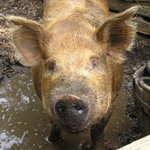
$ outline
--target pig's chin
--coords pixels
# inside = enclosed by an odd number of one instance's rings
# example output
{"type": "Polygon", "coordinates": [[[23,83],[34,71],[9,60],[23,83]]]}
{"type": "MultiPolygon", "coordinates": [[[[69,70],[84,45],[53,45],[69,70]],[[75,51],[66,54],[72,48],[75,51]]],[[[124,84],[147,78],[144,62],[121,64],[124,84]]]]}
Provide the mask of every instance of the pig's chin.
{"type": "Polygon", "coordinates": [[[86,128],[85,125],[65,125],[67,126],[63,126],[63,129],[67,132],[73,134],[77,134],[83,132],[87,130],[87,126],[86,128]]]}

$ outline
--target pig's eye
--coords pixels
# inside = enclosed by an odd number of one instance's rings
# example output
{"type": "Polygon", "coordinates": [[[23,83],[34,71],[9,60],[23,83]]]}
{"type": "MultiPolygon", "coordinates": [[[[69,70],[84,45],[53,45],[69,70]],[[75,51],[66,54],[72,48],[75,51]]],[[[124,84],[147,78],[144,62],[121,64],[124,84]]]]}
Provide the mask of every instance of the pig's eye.
{"type": "Polygon", "coordinates": [[[56,71],[57,71],[56,63],[55,60],[49,60],[45,62],[44,69],[44,75],[45,77],[49,77],[56,71]]]}
{"type": "Polygon", "coordinates": [[[54,71],[55,71],[56,66],[56,62],[53,60],[51,60],[47,62],[45,68],[46,68],[45,71],[46,75],[48,75],[52,73],[54,71]]]}
{"type": "Polygon", "coordinates": [[[91,64],[90,69],[93,69],[98,68],[99,64],[99,58],[97,57],[92,57],[90,60],[91,64]]]}
{"type": "Polygon", "coordinates": [[[49,63],[48,61],[47,69],[50,71],[54,71],[55,67],[55,61],[50,61],[49,63]]]}

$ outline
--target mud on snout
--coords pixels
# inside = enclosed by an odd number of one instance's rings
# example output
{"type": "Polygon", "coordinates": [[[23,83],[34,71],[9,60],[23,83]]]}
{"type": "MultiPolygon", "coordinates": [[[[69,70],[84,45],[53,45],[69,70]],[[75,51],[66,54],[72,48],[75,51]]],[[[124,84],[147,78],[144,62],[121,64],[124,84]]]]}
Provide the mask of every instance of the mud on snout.
{"type": "Polygon", "coordinates": [[[48,104],[47,107],[48,111],[51,116],[50,118],[53,118],[53,121],[57,122],[59,124],[56,124],[65,130],[70,133],[78,133],[83,131],[87,129],[89,126],[94,112],[93,112],[95,105],[96,100],[95,95],[92,89],[93,88],[90,88],[86,82],[77,78],[72,81],[68,80],[64,80],[64,78],[59,78],[53,82],[51,89],[49,93],[45,99],[46,99],[48,104]]]}

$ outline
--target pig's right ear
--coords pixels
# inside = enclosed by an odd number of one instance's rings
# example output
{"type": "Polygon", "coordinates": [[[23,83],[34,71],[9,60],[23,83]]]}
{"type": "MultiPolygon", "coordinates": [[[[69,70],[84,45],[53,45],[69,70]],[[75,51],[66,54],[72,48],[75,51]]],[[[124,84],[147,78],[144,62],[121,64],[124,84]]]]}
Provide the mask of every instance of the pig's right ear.
{"type": "Polygon", "coordinates": [[[117,59],[116,60],[122,61],[123,59],[123,57],[122,52],[125,50],[129,50],[131,47],[132,46],[135,34],[135,24],[133,24],[132,19],[133,15],[135,14],[139,7],[136,6],[131,8],[121,13],[110,17],[99,27],[95,33],[96,40],[101,44],[104,46],[105,52],[103,53],[107,53],[110,57],[117,59]]]}
{"type": "Polygon", "coordinates": [[[46,45],[50,38],[49,39],[50,35],[49,32],[40,24],[35,21],[34,21],[20,17],[8,16],[7,19],[13,23],[16,27],[13,31],[12,34],[12,38],[15,45],[17,49],[20,53],[23,56],[24,60],[19,60],[23,65],[30,66],[34,66],[38,64],[42,59],[43,55],[42,56],[42,51],[46,45]]]}

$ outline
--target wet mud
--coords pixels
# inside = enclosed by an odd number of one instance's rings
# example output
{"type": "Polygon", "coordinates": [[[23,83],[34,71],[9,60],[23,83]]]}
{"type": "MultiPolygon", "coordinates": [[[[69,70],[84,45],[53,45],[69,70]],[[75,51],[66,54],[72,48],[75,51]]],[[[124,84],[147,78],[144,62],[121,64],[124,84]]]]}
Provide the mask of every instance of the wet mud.
{"type": "MultiPolygon", "coordinates": [[[[16,150],[20,149],[21,150],[28,149],[35,150],[33,149],[62,150],[76,150],[79,145],[84,142],[89,143],[91,142],[89,131],[86,132],[79,135],[74,135],[63,133],[62,137],[62,141],[57,144],[53,144],[48,142],[49,125],[50,126],[48,118],[43,109],[42,103],[37,97],[34,90],[30,72],[26,72],[18,75],[12,78],[7,80],[2,84],[0,84],[0,115],[1,113],[0,120],[1,124],[0,129],[0,149],[7,150],[11,149],[16,150]]],[[[132,123],[130,119],[124,115],[129,96],[126,91],[122,90],[119,95],[115,105],[115,110],[104,132],[106,139],[114,143],[118,144],[118,134],[123,131],[127,130],[131,127],[132,123]]]]}

